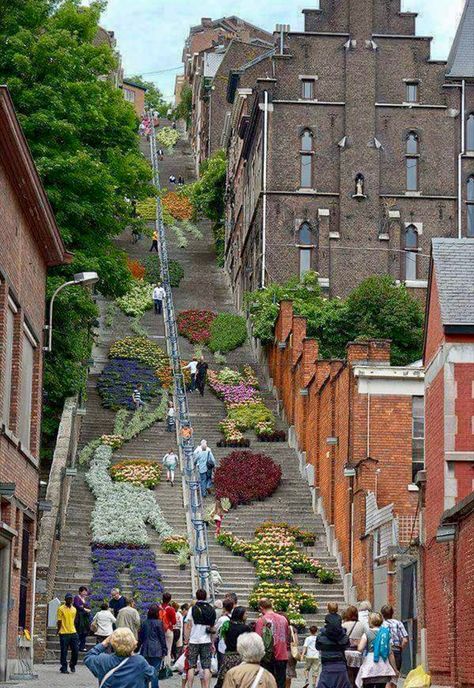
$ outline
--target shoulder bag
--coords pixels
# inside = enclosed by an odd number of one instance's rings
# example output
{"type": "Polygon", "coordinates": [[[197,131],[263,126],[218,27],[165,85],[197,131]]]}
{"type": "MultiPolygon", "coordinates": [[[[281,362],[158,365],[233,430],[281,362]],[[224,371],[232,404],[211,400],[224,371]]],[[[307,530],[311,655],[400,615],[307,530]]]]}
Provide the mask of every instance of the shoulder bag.
{"type": "Polygon", "coordinates": [[[108,679],[121,667],[130,659],[130,657],[126,657],[125,659],[121,661],[118,665],[109,670],[103,678],[99,685],[99,688],[103,688],[103,686],[108,679]]]}
{"type": "Polygon", "coordinates": [[[263,674],[264,670],[263,666],[262,668],[261,666],[255,677],[253,682],[252,683],[251,688],[256,688],[263,674]]]}

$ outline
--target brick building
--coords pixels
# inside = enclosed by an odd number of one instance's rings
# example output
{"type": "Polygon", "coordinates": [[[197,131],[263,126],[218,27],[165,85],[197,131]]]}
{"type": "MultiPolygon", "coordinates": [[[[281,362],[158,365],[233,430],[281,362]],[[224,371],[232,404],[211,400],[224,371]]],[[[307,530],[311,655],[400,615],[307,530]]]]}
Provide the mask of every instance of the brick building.
{"type": "Polygon", "coordinates": [[[94,46],[99,46],[104,44],[109,46],[112,51],[116,61],[116,64],[114,68],[108,75],[104,75],[104,80],[108,79],[116,88],[121,88],[123,81],[123,75],[122,58],[117,46],[117,42],[114,31],[107,30],[100,26],[99,25],[96,35],[93,40],[94,46]]]}
{"type": "Polygon", "coordinates": [[[124,78],[122,87],[125,100],[131,104],[134,107],[137,117],[141,118],[145,109],[145,95],[147,90],[145,87],[124,78]]]}
{"type": "Polygon", "coordinates": [[[275,52],[261,66],[261,73],[242,95],[236,90],[229,143],[228,196],[226,219],[226,265],[239,307],[243,292],[314,269],[330,295],[344,295],[358,282],[371,274],[388,274],[404,282],[422,298],[426,288],[431,237],[439,236],[474,236],[474,172],[474,56],[472,52],[472,0],[468,1],[448,62],[430,59],[430,37],[415,35],[415,14],[400,11],[400,0],[321,0],[321,9],[304,11],[305,31],[291,31],[284,27],[274,34],[275,52]]]}
{"type": "MultiPolygon", "coordinates": [[[[200,162],[211,154],[209,133],[219,129],[219,122],[211,122],[212,111],[218,115],[218,109],[209,104],[210,95],[218,82],[223,78],[227,80],[228,74],[221,71],[217,81],[213,81],[220,64],[231,42],[236,41],[242,44],[240,59],[236,54],[235,45],[226,61],[230,68],[238,64],[244,64],[246,60],[245,44],[269,48],[273,40],[271,34],[235,16],[216,19],[202,18],[200,25],[191,27],[183,50],[184,76],[185,82],[192,88],[192,118],[190,138],[198,171],[200,162]]],[[[220,132],[215,136],[220,139],[220,132]]]]}
{"type": "Polygon", "coordinates": [[[422,554],[422,637],[424,642],[426,662],[434,684],[457,687],[474,685],[474,651],[470,643],[462,642],[474,625],[474,340],[474,242],[467,239],[435,239],[432,247],[424,354],[426,369],[425,411],[426,415],[426,472],[420,480],[424,492],[422,554]]]}
{"type": "Polygon", "coordinates": [[[67,255],[51,209],[14,110],[7,88],[0,85],[0,210],[2,218],[2,239],[0,249],[0,566],[0,682],[16,670],[18,628],[31,629],[32,597],[32,579],[38,505],[40,427],[42,394],[42,349],[45,318],[45,284],[47,267],[66,262],[67,255]]]}
{"type": "Polygon", "coordinates": [[[338,558],[345,585],[346,600],[370,599],[377,610],[388,600],[409,628],[412,641],[404,666],[413,666],[417,655],[416,608],[413,604],[416,591],[417,551],[413,544],[418,534],[417,509],[419,491],[414,482],[414,475],[424,467],[423,445],[424,427],[423,405],[424,373],[420,362],[406,367],[390,366],[390,342],[382,340],[349,343],[345,360],[322,360],[318,358],[318,341],[306,337],[306,319],[295,315],[290,301],[281,304],[275,331],[275,341],[267,350],[269,369],[274,389],[290,427],[290,442],[299,452],[301,472],[313,489],[314,505],[325,521],[329,549],[338,558]]]}

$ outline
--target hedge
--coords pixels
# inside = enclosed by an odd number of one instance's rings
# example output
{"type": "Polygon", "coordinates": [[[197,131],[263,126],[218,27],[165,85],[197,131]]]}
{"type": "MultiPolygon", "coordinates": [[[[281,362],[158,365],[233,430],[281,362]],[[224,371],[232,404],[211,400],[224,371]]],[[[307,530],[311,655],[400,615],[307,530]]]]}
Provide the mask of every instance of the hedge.
{"type": "Polygon", "coordinates": [[[245,318],[241,316],[229,313],[219,313],[211,325],[210,336],[208,346],[211,351],[225,353],[231,351],[244,344],[247,338],[247,331],[245,318]]]}

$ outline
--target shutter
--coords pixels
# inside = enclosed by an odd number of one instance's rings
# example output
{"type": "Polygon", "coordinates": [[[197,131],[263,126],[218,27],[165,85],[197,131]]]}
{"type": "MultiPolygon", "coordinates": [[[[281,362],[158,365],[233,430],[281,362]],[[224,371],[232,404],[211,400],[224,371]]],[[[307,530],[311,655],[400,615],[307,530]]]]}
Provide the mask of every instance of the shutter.
{"type": "Polygon", "coordinates": [[[31,423],[32,401],[32,390],[34,357],[34,348],[31,343],[29,337],[23,332],[22,362],[21,367],[20,402],[20,407],[19,422],[18,426],[19,430],[19,437],[23,447],[29,450],[30,446],[31,423]]]}
{"type": "Polygon", "coordinates": [[[10,424],[10,413],[11,395],[12,379],[13,357],[14,325],[14,314],[10,308],[6,308],[6,363],[4,372],[3,389],[3,404],[2,415],[3,421],[8,428],[10,424]]]}

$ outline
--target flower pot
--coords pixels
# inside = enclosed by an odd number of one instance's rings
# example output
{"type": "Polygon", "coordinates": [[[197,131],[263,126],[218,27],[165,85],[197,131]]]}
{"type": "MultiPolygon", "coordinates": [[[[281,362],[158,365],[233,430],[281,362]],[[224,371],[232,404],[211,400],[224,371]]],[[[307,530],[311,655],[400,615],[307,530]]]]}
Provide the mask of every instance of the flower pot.
{"type": "Polygon", "coordinates": [[[184,564],[179,564],[179,568],[180,570],[184,570],[186,569],[186,565],[184,564]]]}

